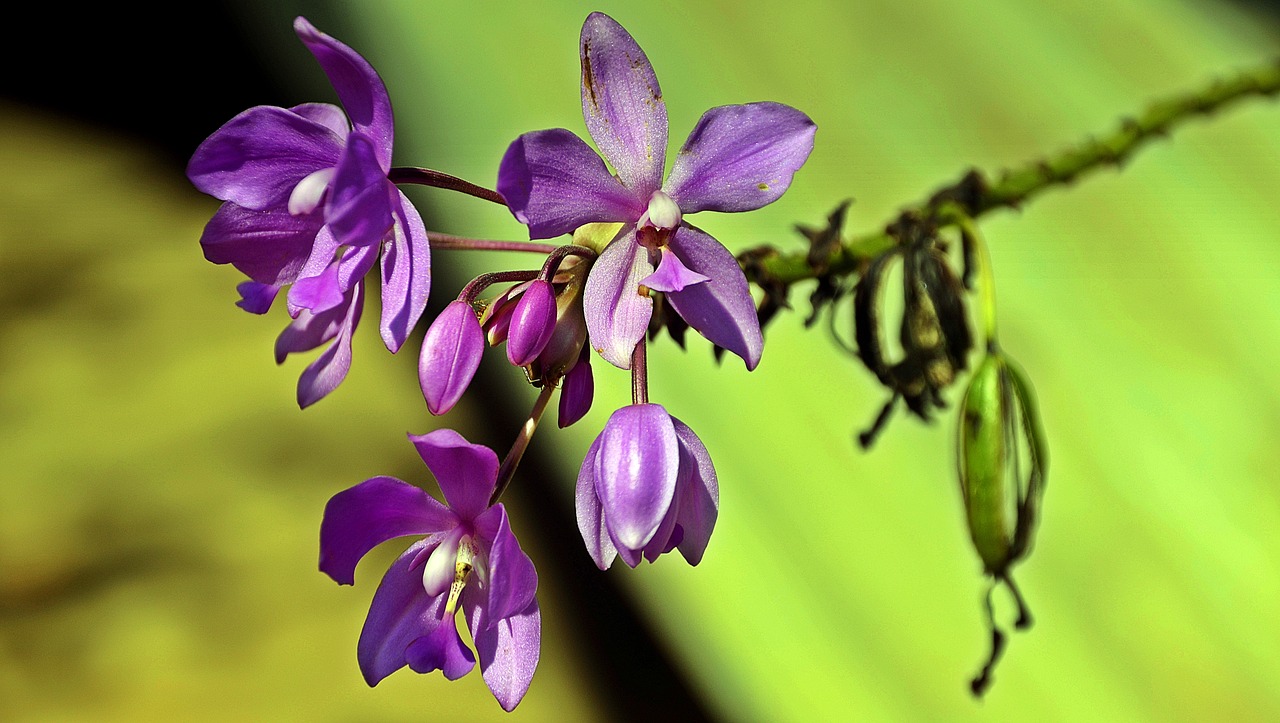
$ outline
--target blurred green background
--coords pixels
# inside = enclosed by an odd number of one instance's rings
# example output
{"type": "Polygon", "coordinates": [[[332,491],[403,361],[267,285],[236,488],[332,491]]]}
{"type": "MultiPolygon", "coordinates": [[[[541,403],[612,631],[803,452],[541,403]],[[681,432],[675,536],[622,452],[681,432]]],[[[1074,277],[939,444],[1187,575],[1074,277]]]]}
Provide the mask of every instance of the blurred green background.
{"type": "MultiPolygon", "coordinates": [[[[749,375],[735,359],[717,367],[703,339],[651,348],[651,396],[695,428],[714,456],[721,483],[721,516],[704,562],[696,569],[671,556],[641,568],[591,572],[634,603],[636,625],[700,707],[670,707],[669,716],[756,720],[1274,720],[1280,717],[1280,454],[1275,439],[1280,427],[1280,108],[1255,100],[1147,148],[1128,165],[983,221],[998,279],[1003,344],[1036,382],[1052,457],[1037,550],[1016,572],[1038,624],[1014,637],[985,701],[971,700],[966,684],[986,654],[979,564],[968,544],[954,471],[952,422],[896,418],[871,454],[853,443],[885,398],[868,373],[819,330],[803,329],[805,288],[769,331],[763,364],[749,375]]],[[[359,569],[355,588],[340,588],[315,570],[319,514],[332,493],[378,473],[431,485],[405,436],[444,422],[496,447],[515,424],[475,401],[441,421],[429,419],[415,383],[416,342],[396,358],[384,353],[368,311],[346,384],[316,407],[299,413],[292,398],[302,359],[273,366],[270,347],[286,316],[252,317],[232,307],[237,272],[205,263],[196,240],[217,203],[191,189],[176,158],[150,141],[12,100],[0,109],[0,715],[8,720],[306,719],[311,720],[490,719],[502,713],[476,673],[459,682],[401,672],[369,691],[355,668],[355,641],[377,579],[403,545],[390,542],[359,569]]],[[[397,164],[431,166],[489,185],[506,144],[524,130],[563,126],[581,134],[576,41],[589,11],[608,11],[634,34],[654,64],[667,101],[674,148],[708,106],[768,99],[802,108],[819,124],[816,151],[784,199],[754,214],[700,215],[695,221],[735,251],[763,243],[801,249],[794,223],[818,224],[840,199],[856,197],[847,228],[870,231],[968,166],[997,170],[1072,144],[1152,100],[1275,56],[1278,24],[1265,8],[1209,0],[868,2],[399,3],[243,3],[228,16],[258,54],[206,84],[210,91],[271,79],[293,95],[252,101],[282,105],[333,98],[323,76],[290,30],[299,12],[366,55],[385,78],[397,111],[397,164]]],[[[632,650],[584,648],[580,622],[602,602],[569,593],[587,558],[559,564],[533,501],[570,513],[575,472],[587,445],[628,391],[627,374],[596,364],[596,408],[570,431],[547,424],[534,441],[549,469],[516,477],[512,525],[542,572],[543,660],[517,720],[628,718],[617,702],[648,695],[643,675],[603,688],[600,670],[626,669],[632,650]]],[[[199,140],[248,103],[196,121],[173,111],[172,96],[201,94],[187,62],[220,63],[217,44],[154,56],[180,80],[146,89],[149,117],[199,140]]],[[[523,230],[505,211],[470,199],[418,194],[429,229],[484,237],[521,239],[523,230]]],[[[528,260],[437,251],[433,304],[441,305],[470,274],[528,260]]],[[[531,404],[534,393],[511,371],[496,398],[531,404]]],[[[156,18],[178,40],[195,19],[156,18]]],[[[1008,625],[1013,607],[1000,597],[996,615],[1008,625]]]]}

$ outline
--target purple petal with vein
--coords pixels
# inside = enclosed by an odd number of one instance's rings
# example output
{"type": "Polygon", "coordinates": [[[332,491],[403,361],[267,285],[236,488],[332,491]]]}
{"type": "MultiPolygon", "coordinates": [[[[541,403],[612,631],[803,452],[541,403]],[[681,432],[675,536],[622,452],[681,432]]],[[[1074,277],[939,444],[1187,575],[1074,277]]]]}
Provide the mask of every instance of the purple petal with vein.
{"type": "Polygon", "coordinates": [[[655,272],[639,282],[655,291],[668,292],[680,291],[688,286],[709,281],[708,277],[690,270],[683,265],[675,254],[665,250],[661,255],[660,262],[655,272]]]}
{"type": "Polygon", "coordinates": [[[646,200],[661,184],[668,134],[667,112],[657,78],[647,57],[631,35],[609,16],[596,12],[586,19],[580,36],[580,52],[582,68],[582,102],[584,118],[590,135],[624,184],[646,200]]]}
{"type": "Polygon", "coordinates": [[[517,539],[510,528],[509,519],[503,505],[500,503],[489,509],[476,520],[476,528],[480,536],[491,543],[488,553],[489,594],[485,606],[485,613],[491,624],[524,610],[535,598],[538,580],[534,564],[521,548],[517,539]]]}
{"type": "Polygon", "coordinates": [[[473,654],[463,643],[458,633],[455,620],[452,614],[448,616],[427,635],[416,640],[405,649],[404,657],[409,667],[417,673],[424,674],[439,669],[448,680],[457,680],[474,669],[475,661],[473,654]]]}
{"type": "Polygon", "coordinates": [[[540,279],[533,280],[517,302],[509,323],[507,346],[508,359],[513,365],[522,367],[534,361],[546,346],[555,330],[557,314],[556,298],[550,282],[540,279]]]}
{"type": "Polygon", "coordinates": [[[427,539],[410,546],[389,568],[374,596],[358,642],[357,655],[359,666],[368,685],[374,686],[387,676],[406,665],[405,654],[406,648],[417,639],[430,634],[441,622],[445,600],[444,596],[429,597],[423,587],[420,573],[413,564],[425,550],[434,545],[435,540],[427,539]]]}
{"type": "Polygon", "coordinates": [[[677,522],[684,535],[678,542],[678,549],[690,565],[697,565],[701,560],[717,519],[719,499],[717,476],[709,454],[700,440],[690,428],[679,420],[671,417],[678,438],[680,451],[680,465],[677,522]]]}
{"type": "Polygon", "coordinates": [[[281,287],[276,285],[263,284],[252,281],[246,281],[237,285],[237,291],[242,298],[235,305],[248,312],[261,315],[267,313],[272,305],[281,287]]]}
{"type": "Polygon", "coordinates": [[[374,141],[379,164],[385,170],[390,169],[394,127],[392,109],[385,85],[371,65],[361,56],[349,47],[317,29],[301,16],[294,21],[294,31],[313,54],[333,86],[356,131],[366,134],[374,141]]]}
{"type": "Polygon", "coordinates": [[[229,202],[222,205],[207,224],[200,240],[206,260],[219,264],[229,263],[253,280],[265,284],[282,285],[294,282],[311,253],[312,245],[323,222],[316,216],[294,217],[280,207],[264,211],[254,211],[229,202]]]}
{"type": "Polygon", "coordinates": [[[594,382],[590,362],[590,352],[585,348],[577,363],[564,375],[561,387],[558,411],[558,427],[565,428],[580,420],[591,408],[594,395],[594,382]]]}
{"type": "Polygon", "coordinates": [[[711,341],[742,357],[749,371],[758,365],[762,353],[763,341],[754,302],[742,271],[735,258],[718,241],[701,231],[686,225],[676,231],[668,246],[689,269],[711,278],[709,282],[693,285],[666,295],[672,306],[689,325],[711,341]]]}
{"type": "Polygon", "coordinates": [[[284,108],[269,106],[258,106],[240,113],[208,137],[195,151],[187,167],[187,175],[197,189],[218,199],[256,210],[284,205],[298,182],[315,171],[335,166],[343,150],[343,138],[330,128],[284,108]]]}
{"type": "Polygon", "coordinates": [[[596,493],[596,462],[601,439],[597,437],[588,450],[580,470],[576,487],[576,512],[578,527],[590,556],[597,566],[602,570],[608,569],[617,553],[616,549],[609,536],[600,501],[596,493]]]}
{"type": "Polygon", "coordinates": [[[704,210],[737,212],[756,209],[775,201],[786,191],[794,174],[804,163],[812,150],[816,126],[803,112],[773,101],[741,105],[722,106],[708,110],[702,117],[677,156],[663,189],[678,202],[683,214],[704,210]]]}
{"type": "Polygon", "coordinates": [[[360,133],[352,133],[348,140],[347,147],[338,163],[326,203],[325,221],[342,245],[363,246],[380,243],[394,222],[392,206],[398,190],[387,178],[385,170],[379,166],[375,157],[372,141],[360,133]]]}
{"type": "Polygon", "coordinates": [[[608,170],[598,154],[576,135],[566,129],[551,129],[523,134],[510,144],[501,162],[497,187],[517,220],[528,225],[530,238],[549,238],[570,233],[586,223],[635,221],[643,213],[647,199],[624,187],[608,170]]]}
{"type": "Polygon", "coordinates": [[[603,508],[603,513],[616,544],[631,550],[642,550],[654,535],[672,503],[679,466],[677,438],[669,415],[660,404],[640,404],[620,408],[611,416],[600,436],[595,471],[596,492],[603,508]]]}
{"type": "Polygon", "coordinates": [[[464,593],[464,605],[484,680],[503,709],[510,712],[517,706],[527,691],[540,657],[540,611],[536,599],[518,614],[496,621],[488,621],[485,609],[474,602],[469,602],[464,593]]]}
{"type": "Polygon", "coordinates": [[[632,352],[647,330],[652,311],[653,300],[647,295],[640,294],[640,281],[653,273],[653,267],[648,260],[648,249],[636,243],[636,232],[634,227],[609,244],[595,262],[588,276],[584,291],[583,304],[591,347],[606,360],[622,369],[630,369],[632,352]]]}
{"type": "MultiPolygon", "coordinates": [[[[340,138],[345,139],[351,130],[350,122],[341,108],[329,103],[312,102],[301,104],[288,109],[295,113],[330,129],[340,138]]],[[[336,165],[336,156],[334,161],[331,165],[336,165]]]]}
{"type": "Polygon", "coordinates": [[[487,447],[471,444],[453,429],[440,429],[421,436],[408,435],[436,479],[451,510],[463,521],[471,522],[488,508],[488,501],[494,490],[498,468],[497,455],[487,447]]]}
{"type": "Polygon", "coordinates": [[[484,334],[473,309],[467,302],[455,300],[446,307],[427,330],[421,349],[419,364],[419,378],[422,391],[430,412],[435,415],[445,414],[458,402],[470,383],[480,363],[485,344],[484,334]]]}
{"type": "Polygon", "coordinates": [[[383,542],[404,535],[425,535],[444,531],[456,525],[458,521],[447,508],[422,489],[391,477],[375,477],[336,494],[327,502],[320,530],[320,570],[340,584],[353,584],[356,565],[367,552],[383,542]]]}
{"type": "Polygon", "coordinates": [[[339,313],[344,314],[337,327],[336,339],[301,374],[297,388],[297,402],[301,408],[306,408],[330,393],[344,380],[350,368],[352,353],[351,342],[352,336],[361,316],[364,297],[363,282],[347,292],[345,303],[325,313],[339,313]]]}
{"type": "Polygon", "coordinates": [[[385,244],[382,257],[381,318],[380,329],[384,343],[389,351],[396,354],[425,310],[430,288],[431,277],[429,241],[426,230],[416,207],[397,189],[394,193],[392,210],[396,220],[390,241],[385,244]]]}

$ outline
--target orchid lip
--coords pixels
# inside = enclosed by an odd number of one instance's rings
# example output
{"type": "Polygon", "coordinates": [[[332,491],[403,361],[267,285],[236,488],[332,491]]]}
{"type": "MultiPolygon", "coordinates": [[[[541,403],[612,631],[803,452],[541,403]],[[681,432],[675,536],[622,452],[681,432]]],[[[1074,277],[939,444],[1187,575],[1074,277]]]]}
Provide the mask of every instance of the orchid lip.
{"type": "Polygon", "coordinates": [[[476,565],[477,550],[470,535],[464,535],[459,542],[456,556],[454,580],[450,586],[445,608],[446,614],[451,614],[455,612],[459,597],[465,586],[468,578],[476,565]]]}

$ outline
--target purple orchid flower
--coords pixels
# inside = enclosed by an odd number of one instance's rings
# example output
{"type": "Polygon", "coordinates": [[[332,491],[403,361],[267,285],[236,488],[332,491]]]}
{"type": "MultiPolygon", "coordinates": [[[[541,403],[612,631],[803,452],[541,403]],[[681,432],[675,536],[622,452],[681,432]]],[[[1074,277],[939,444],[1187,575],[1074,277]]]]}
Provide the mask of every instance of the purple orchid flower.
{"type": "Polygon", "coordinates": [[[622,229],[601,253],[586,284],[584,302],[592,347],[617,367],[630,368],[632,351],[647,330],[653,303],[645,288],[665,293],[675,311],[706,338],[742,357],[749,370],[758,365],[764,340],[744,275],[732,254],[712,237],[684,221],[685,215],[704,210],[735,212],[757,209],[780,198],[811,152],[816,126],[804,113],[780,103],[762,102],[713,108],[703,115],[677,156],[667,179],[662,181],[668,138],[668,123],[664,100],[651,64],[631,35],[609,16],[595,12],[586,19],[581,33],[582,105],[587,128],[605,160],[568,129],[527,132],[511,144],[500,166],[498,187],[518,221],[528,224],[531,238],[552,238],[593,222],[623,223],[622,229]]]}
{"type": "MultiPolygon", "coordinates": [[[[283,286],[292,284],[287,297],[290,315],[298,319],[305,311],[318,317],[351,305],[353,290],[380,256],[382,283],[381,335],[389,351],[398,351],[425,308],[430,282],[430,251],[426,230],[416,209],[389,179],[394,132],[391,104],[382,79],[361,55],[298,17],[293,28],[329,78],[346,111],[330,104],[312,103],[289,108],[260,106],[244,111],[218,129],[197,148],[187,168],[188,177],[198,189],[225,202],[205,228],[201,241],[207,260],[232,264],[252,280],[240,285],[242,309],[265,314],[283,286]]],[[[345,377],[346,365],[331,366],[329,374],[304,374],[299,384],[299,403],[304,406],[328,394],[345,377]]],[[[343,334],[325,354],[349,357],[357,311],[343,334]]]]}
{"type": "Polygon", "coordinates": [[[608,569],[616,555],[633,568],[643,558],[651,561],[677,547],[691,566],[700,563],[718,515],[719,498],[717,477],[707,450],[692,430],[658,404],[636,404],[616,410],[587,452],[578,478],[576,494],[577,523],[591,557],[600,569],[608,569]]]}
{"type": "Polygon", "coordinates": [[[484,680],[504,710],[512,711],[526,693],[540,657],[540,611],[536,600],[537,576],[532,562],[520,548],[502,504],[490,505],[500,464],[491,449],[470,443],[453,430],[443,429],[410,439],[437,480],[448,504],[443,505],[420,488],[391,477],[375,477],[335,495],[326,506],[320,534],[320,569],[340,584],[353,584],[356,565],[365,554],[382,542],[405,535],[425,535],[391,565],[375,594],[359,640],[357,655],[360,668],[370,687],[406,665],[419,674],[439,670],[453,681],[473,670],[475,657],[459,636],[454,616],[459,604],[469,627],[484,680]]]}

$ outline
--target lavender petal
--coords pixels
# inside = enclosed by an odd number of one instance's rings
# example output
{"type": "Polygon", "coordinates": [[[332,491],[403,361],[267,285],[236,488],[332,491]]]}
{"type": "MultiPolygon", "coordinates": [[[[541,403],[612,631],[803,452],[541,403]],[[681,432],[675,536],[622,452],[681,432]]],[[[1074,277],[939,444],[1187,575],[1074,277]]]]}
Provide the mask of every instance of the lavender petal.
{"type": "Polygon", "coordinates": [[[386,348],[394,354],[398,351],[425,310],[430,288],[431,274],[429,241],[425,227],[417,210],[402,192],[395,189],[392,210],[396,219],[392,236],[385,244],[382,257],[381,318],[380,330],[386,348]]]}
{"type": "Polygon", "coordinates": [[[558,428],[565,428],[577,422],[590,410],[594,395],[594,382],[590,362],[590,353],[585,347],[579,360],[562,378],[558,411],[558,428]]]}
{"type": "Polygon", "coordinates": [[[666,295],[672,306],[688,324],[714,343],[740,356],[750,371],[758,365],[763,350],[763,341],[754,302],[742,271],[735,258],[716,239],[686,224],[676,231],[668,246],[688,268],[710,278],[709,282],[693,285],[666,295]]]}
{"type": "Polygon", "coordinates": [[[680,470],[677,483],[679,507],[676,520],[683,535],[677,544],[681,553],[690,565],[696,565],[700,562],[713,530],[718,514],[719,497],[717,476],[709,454],[700,440],[690,428],[678,419],[671,417],[680,447],[680,470]]]}
{"type": "Polygon", "coordinates": [[[297,388],[297,402],[301,408],[306,408],[330,393],[344,380],[350,368],[352,354],[351,339],[362,312],[364,296],[363,283],[359,283],[344,296],[345,303],[330,311],[345,313],[338,325],[336,337],[329,347],[301,373],[297,388]]]}
{"type": "Polygon", "coordinates": [[[555,330],[557,315],[557,307],[555,295],[550,283],[541,279],[535,279],[528,287],[517,302],[508,326],[507,353],[509,361],[515,366],[522,367],[534,361],[545,347],[555,330]]]}
{"type": "Polygon", "coordinates": [[[264,314],[269,311],[281,287],[277,285],[264,284],[253,281],[246,281],[237,285],[237,292],[241,295],[241,300],[236,302],[236,306],[254,314],[264,314]]]}
{"type": "Polygon", "coordinates": [[[576,487],[576,513],[578,527],[590,556],[597,566],[602,570],[608,569],[617,553],[616,549],[609,536],[600,501],[596,491],[596,462],[601,439],[597,437],[588,450],[580,470],[576,487]]]}
{"type": "Polygon", "coordinates": [[[643,549],[652,539],[673,501],[679,467],[678,444],[671,418],[660,404],[639,404],[620,408],[611,416],[600,436],[595,473],[595,488],[616,545],[635,551],[643,549]]]}
{"type": "Polygon", "coordinates": [[[458,402],[470,383],[480,363],[485,344],[484,334],[473,309],[467,302],[455,300],[448,305],[428,328],[422,344],[419,362],[419,374],[420,386],[430,412],[434,415],[445,414],[458,402]]]}
{"type": "Polygon", "coordinates": [[[518,613],[526,608],[535,598],[538,580],[534,564],[523,550],[511,529],[508,516],[503,506],[500,502],[476,519],[476,529],[484,544],[488,546],[488,598],[485,604],[486,615],[491,623],[518,613]]]}
{"type": "Polygon", "coordinates": [[[448,680],[457,680],[471,671],[475,665],[475,659],[471,651],[463,643],[458,633],[454,617],[446,613],[446,617],[428,635],[418,638],[405,649],[404,656],[409,667],[417,673],[425,674],[439,669],[448,680]]]}
{"type": "Polygon", "coordinates": [[[525,695],[539,662],[541,629],[540,611],[536,600],[531,601],[528,606],[517,614],[498,620],[488,620],[486,608],[464,595],[464,605],[484,680],[503,709],[508,712],[513,711],[525,695]]]}
{"type": "Polygon", "coordinates": [[[646,333],[652,313],[653,301],[648,295],[640,292],[640,281],[653,273],[653,268],[648,259],[648,249],[637,243],[635,229],[631,228],[608,245],[591,268],[584,290],[583,303],[591,347],[606,360],[622,369],[630,369],[633,350],[646,333]]]}

